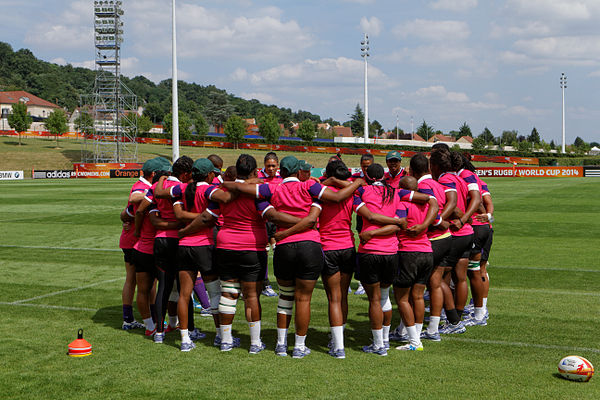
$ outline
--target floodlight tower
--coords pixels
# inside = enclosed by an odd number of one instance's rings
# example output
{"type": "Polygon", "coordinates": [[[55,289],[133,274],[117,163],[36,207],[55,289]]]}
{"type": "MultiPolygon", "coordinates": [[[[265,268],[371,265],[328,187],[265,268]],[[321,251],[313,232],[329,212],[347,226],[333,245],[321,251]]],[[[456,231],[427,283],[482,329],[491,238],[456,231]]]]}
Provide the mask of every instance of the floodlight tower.
{"type": "Polygon", "coordinates": [[[364,58],[364,108],[365,106],[364,115],[364,141],[366,145],[368,142],[369,134],[368,101],[368,62],[367,60],[370,55],[369,52],[369,41],[368,34],[365,33],[363,41],[361,41],[361,57],[364,58]]]}
{"type": "Polygon", "coordinates": [[[99,163],[106,162],[137,162],[137,144],[136,140],[137,132],[137,96],[121,81],[120,68],[121,60],[120,55],[123,31],[123,23],[121,19],[124,13],[122,6],[122,1],[103,1],[94,1],[94,28],[95,70],[96,74],[93,93],[81,97],[82,106],[90,108],[90,113],[94,121],[93,128],[93,133],[91,137],[85,136],[82,161],[99,163]]]}
{"type": "Polygon", "coordinates": [[[177,63],[176,36],[176,9],[175,0],[172,0],[172,159],[174,163],[179,157],[179,130],[178,107],[178,86],[177,63]]]}
{"type": "Polygon", "coordinates": [[[562,72],[560,79],[560,86],[562,90],[562,153],[566,153],[565,130],[565,90],[567,87],[567,77],[564,72],[563,74],[562,72]]]}

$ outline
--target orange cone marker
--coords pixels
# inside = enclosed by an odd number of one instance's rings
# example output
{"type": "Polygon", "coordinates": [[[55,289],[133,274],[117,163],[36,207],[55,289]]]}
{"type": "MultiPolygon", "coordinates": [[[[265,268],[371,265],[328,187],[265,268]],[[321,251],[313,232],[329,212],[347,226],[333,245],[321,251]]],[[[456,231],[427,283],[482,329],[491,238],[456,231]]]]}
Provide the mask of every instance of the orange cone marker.
{"type": "Polygon", "coordinates": [[[87,356],[92,354],[92,347],[90,343],[83,339],[83,330],[79,328],[78,333],[78,338],[72,342],[68,346],[68,355],[74,357],[82,357],[87,356]]]}

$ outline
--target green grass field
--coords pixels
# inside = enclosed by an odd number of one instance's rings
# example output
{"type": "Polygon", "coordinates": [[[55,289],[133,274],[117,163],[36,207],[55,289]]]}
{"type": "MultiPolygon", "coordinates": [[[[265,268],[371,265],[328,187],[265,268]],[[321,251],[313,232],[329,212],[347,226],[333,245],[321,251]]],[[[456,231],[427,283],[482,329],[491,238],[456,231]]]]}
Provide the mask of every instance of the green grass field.
{"type": "MultiPolygon", "coordinates": [[[[359,349],[370,341],[366,296],[350,295],[350,313],[346,336],[347,359],[337,361],[326,354],[328,325],[325,293],[320,284],[313,296],[311,326],[306,343],[314,353],[302,360],[274,356],[276,298],[263,298],[263,337],[268,350],[250,357],[248,329],[239,307],[234,326],[235,335],[242,338],[242,348],[224,354],[210,345],[215,334],[211,321],[196,314],[197,326],[209,334],[191,353],[179,352],[179,333],[168,334],[164,345],[156,345],[139,331],[121,331],[121,290],[124,274],[122,255],[117,248],[120,231],[119,216],[132,180],[75,180],[0,182],[1,221],[0,270],[4,284],[0,300],[0,397],[4,399],[88,398],[93,399],[131,398],[154,399],[254,398],[259,399],[317,398],[510,399],[600,398],[600,376],[587,383],[572,383],[556,376],[558,360],[567,355],[578,354],[600,367],[600,291],[600,269],[597,253],[599,245],[600,181],[593,179],[488,179],[496,207],[495,239],[489,268],[491,287],[489,302],[490,317],[488,327],[472,327],[463,335],[446,336],[440,343],[425,342],[425,352],[409,353],[391,350],[386,358],[364,353],[359,349]],[[76,338],[77,328],[83,328],[85,337],[93,346],[93,356],[81,358],[67,357],[67,345],[76,338]]],[[[393,327],[400,319],[395,311],[393,327]]]]}

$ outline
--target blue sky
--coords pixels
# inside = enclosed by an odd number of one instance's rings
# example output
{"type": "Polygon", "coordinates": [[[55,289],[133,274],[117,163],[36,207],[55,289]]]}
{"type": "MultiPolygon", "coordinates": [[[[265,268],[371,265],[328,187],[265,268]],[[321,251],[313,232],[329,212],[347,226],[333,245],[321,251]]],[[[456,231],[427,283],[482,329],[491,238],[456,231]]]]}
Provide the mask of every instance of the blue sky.
{"type": "MultiPolygon", "coordinates": [[[[600,19],[600,0],[426,0],[422,1],[392,0],[269,1],[265,0],[177,0],[178,18],[178,65],[179,79],[204,85],[213,84],[243,98],[256,98],[265,103],[306,110],[342,121],[347,120],[357,103],[363,104],[363,64],[359,54],[363,31],[370,34],[371,56],[369,62],[369,114],[387,129],[395,127],[397,115],[401,129],[410,132],[412,116],[416,128],[423,120],[446,133],[467,122],[476,136],[487,126],[496,137],[504,130],[516,130],[527,136],[535,126],[546,141],[561,142],[561,92],[559,81],[561,71],[567,74],[567,143],[572,143],[577,135],[588,141],[600,141],[600,32],[597,27],[600,19]]],[[[0,0],[2,34],[0,40],[8,42],[16,49],[29,48],[41,59],[62,64],[93,67],[93,0],[22,1],[0,0]]],[[[170,77],[170,0],[124,0],[125,41],[123,48],[123,73],[131,77],[141,74],[156,82],[170,77]]]]}

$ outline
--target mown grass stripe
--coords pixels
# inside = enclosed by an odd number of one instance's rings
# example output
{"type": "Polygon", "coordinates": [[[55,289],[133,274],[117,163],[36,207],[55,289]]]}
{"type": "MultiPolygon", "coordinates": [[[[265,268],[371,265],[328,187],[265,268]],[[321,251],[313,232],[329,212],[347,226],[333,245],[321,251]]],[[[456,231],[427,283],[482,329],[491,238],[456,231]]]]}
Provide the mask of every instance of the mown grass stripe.
{"type": "Polygon", "coordinates": [[[527,293],[540,293],[556,295],[560,295],[589,296],[600,297],[600,293],[585,292],[569,291],[555,290],[547,289],[525,288],[509,288],[495,287],[491,287],[490,290],[493,291],[518,292],[527,293]]]}
{"type": "Polygon", "coordinates": [[[506,346],[517,347],[539,348],[544,349],[552,349],[568,351],[575,351],[600,353],[600,349],[568,346],[552,345],[533,343],[517,342],[513,342],[494,340],[474,339],[466,338],[444,335],[442,341],[453,341],[470,343],[481,344],[486,344],[506,346]]]}
{"type": "Polygon", "coordinates": [[[491,264],[487,267],[489,268],[489,272],[496,268],[499,269],[506,269],[529,270],[550,271],[573,272],[583,272],[600,273],[600,269],[581,269],[559,268],[538,267],[516,266],[505,266],[491,265],[491,264]]]}
{"type": "Polygon", "coordinates": [[[38,296],[26,299],[14,301],[12,304],[20,304],[40,299],[54,296],[62,294],[74,292],[101,285],[107,283],[115,282],[124,279],[122,278],[115,278],[113,279],[107,280],[87,285],[69,289],[67,289],[38,296]]]}

